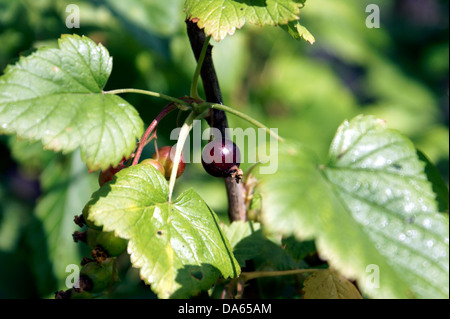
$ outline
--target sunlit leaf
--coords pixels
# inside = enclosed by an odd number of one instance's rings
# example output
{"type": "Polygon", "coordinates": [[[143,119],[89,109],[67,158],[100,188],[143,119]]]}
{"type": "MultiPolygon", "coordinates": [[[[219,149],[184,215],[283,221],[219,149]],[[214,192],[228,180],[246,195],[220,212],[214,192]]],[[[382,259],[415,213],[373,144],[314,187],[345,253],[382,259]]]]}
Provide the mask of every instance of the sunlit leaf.
{"type": "Polygon", "coordinates": [[[431,184],[424,173],[424,164],[418,158],[413,144],[405,137],[396,131],[388,129],[383,121],[368,116],[356,118],[340,127],[331,146],[329,163],[322,166],[310,151],[295,143],[287,143],[280,146],[278,171],[272,175],[263,175],[262,192],[264,196],[263,219],[265,225],[273,231],[288,235],[293,234],[300,239],[315,239],[319,254],[346,277],[358,280],[358,284],[364,292],[373,297],[390,298],[448,298],[449,266],[448,215],[439,214],[431,184]],[[374,278],[371,269],[377,269],[380,277],[374,278]]]}
{"type": "Polygon", "coordinates": [[[212,36],[216,41],[220,41],[228,35],[233,35],[236,29],[240,29],[247,22],[261,26],[268,25],[276,26],[282,24],[286,24],[292,20],[297,20],[299,17],[300,10],[304,5],[305,0],[259,0],[249,1],[227,0],[187,0],[185,5],[187,17],[191,20],[198,21],[198,26],[205,29],[205,33],[212,36]]]}
{"type": "Polygon", "coordinates": [[[327,269],[313,272],[313,273],[307,277],[303,284],[304,299],[362,299],[361,295],[353,283],[352,283],[345,278],[334,271],[327,269]]]}
{"type": "Polygon", "coordinates": [[[289,33],[294,39],[299,40],[303,39],[303,40],[307,41],[311,44],[315,43],[315,39],[313,35],[302,25],[300,23],[297,19],[296,21],[292,21],[287,24],[281,25],[281,28],[289,33]]]}
{"type": "Polygon", "coordinates": [[[97,45],[89,38],[72,35],[63,35],[59,42],[59,49],[43,48],[6,69],[4,75],[0,77],[0,133],[16,134],[21,138],[41,141],[46,149],[67,152],[80,148],[82,158],[91,170],[104,169],[119,162],[122,158],[130,155],[143,131],[143,123],[134,108],[119,96],[104,94],[102,90],[108,79],[112,69],[112,59],[107,51],[101,44],[97,45]]]}
{"type": "Polygon", "coordinates": [[[210,288],[219,277],[236,277],[240,271],[239,265],[235,259],[228,241],[221,231],[217,216],[193,190],[186,191],[173,202],[168,202],[168,185],[164,177],[153,166],[137,165],[123,170],[116,174],[116,179],[104,185],[98,192],[94,193],[91,200],[87,205],[89,219],[102,226],[104,231],[114,231],[117,236],[129,240],[128,249],[133,266],[139,268],[141,277],[160,298],[186,298],[199,292],[210,288]]]}

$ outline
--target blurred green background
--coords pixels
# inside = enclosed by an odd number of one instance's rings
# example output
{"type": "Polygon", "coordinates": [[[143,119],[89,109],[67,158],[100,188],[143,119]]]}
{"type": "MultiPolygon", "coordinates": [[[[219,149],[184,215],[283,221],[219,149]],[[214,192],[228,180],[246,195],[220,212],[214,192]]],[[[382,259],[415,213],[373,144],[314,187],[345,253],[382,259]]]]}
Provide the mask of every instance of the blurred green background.
{"type": "MultiPolygon", "coordinates": [[[[325,162],[332,136],[341,122],[362,113],[376,115],[386,120],[389,126],[406,134],[436,165],[447,184],[449,177],[449,82],[449,2],[436,0],[327,0],[308,0],[301,16],[301,21],[317,39],[315,44],[294,40],[280,28],[245,26],[234,35],[214,45],[214,61],[226,104],[249,114],[271,128],[278,128],[280,136],[299,140],[313,148],[325,162]],[[366,28],[366,6],[372,3],[378,4],[381,12],[381,29],[366,28]]],[[[6,66],[42,46],[56,46],[61,33],[74,33],[86,35],[106,46],[113,58],[113,71],[106,89],[141,88],[178,96],[188,95],[195,63],[185,30],[183,0],[97,0],[87,1],[45,0],[0,0],[0,75],[6,66]],[[65,24],[66,6],[71,3],[79,4],[81,15],[81,29],[68,29],[65,24]]],[[[77,153],[65,156],[42,151],[40,144],[29,144],[8,136],[0,136],[0,298],[51,298],[56,290],[65,289],[65,265],[76,264],[90,252],[82,245],[73,243],[71,233],[79,228],[72,222],[96,188],[97,173],[88,174],[77,153]]],[[[227,203],[223,181],[208,177],[199,164],[190,164],[177,184],[177,193],[192,186],[220,216],[226,219],[227,203]]],[[[127,257],[121,259],[121,281],[114,293],[113,297],[150,298],[155,296],[140,281],[136,270],[130,268],[127,257]]],[[[160,100],[138,95],[124,95],[137,109],[146,123],[150,123],[165,103],[160,100]]],[[[168,135],[177,124],[177,114],[170,114],[158,127],[158,146],[173,144],[168,135]]],[[[250,127],[247,123],[230,115],[230,127],[250,127]]],[[[154,146],[148,145],[144,157],[152,154],[154,146]]]]}

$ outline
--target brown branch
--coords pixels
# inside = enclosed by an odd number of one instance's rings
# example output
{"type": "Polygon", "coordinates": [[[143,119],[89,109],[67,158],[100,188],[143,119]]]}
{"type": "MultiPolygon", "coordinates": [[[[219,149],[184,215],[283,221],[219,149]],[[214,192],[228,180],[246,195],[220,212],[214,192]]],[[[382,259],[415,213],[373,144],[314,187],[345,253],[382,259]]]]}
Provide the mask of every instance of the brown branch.
{"type": "MultiPolygon", "coordinates": [[[[212,46],[208,45],[206,54],[200,74],[205,92],[207,102],[223,104],[223,100],[217,76],[215,70],[212,57],[212,46]]],[[[225,183],[228,199],[228,211],[230,222],[241,220],[246,220],[246,210],[244,201],[243,184],[238,182],[232,177],[225,178],[225,183]]],[[[195,58],[198,61],[203,46],[206,39],[204,31],[198,28],[197,24],[188,20],[186,22],[188,35],[195,58]]],[[[210,113],[206,120],[210,126],[218,129],[225,138],[225,130],[228,126],[227,118],[224,111],[214,109],[210,109],[210,113]]]]}

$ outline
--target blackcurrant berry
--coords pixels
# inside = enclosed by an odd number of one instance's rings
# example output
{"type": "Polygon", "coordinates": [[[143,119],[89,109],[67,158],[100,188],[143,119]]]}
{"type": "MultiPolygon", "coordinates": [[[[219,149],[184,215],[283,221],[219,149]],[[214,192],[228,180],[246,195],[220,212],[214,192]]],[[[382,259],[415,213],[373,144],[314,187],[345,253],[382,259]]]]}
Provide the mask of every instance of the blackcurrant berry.
{"type": "Polygon", "coordinates": [[[165,175],[165,170],[163,165],[158,161],[154,159],[146,159],[142,161],[141,164],[146,165],[151,165],[157,169],[164,177],[165,175]]]}
{"type": "Polygon", "coordinates": [[[87,291],[93,293],[97,293],[101,292],[107,288],[113,281],[117,280],[117,270],[114,264],[116,260],[109,258],[101,263],[91,262],[83,266],[80,272],[80,285],[81,291],[87,291]]]}
{"type": "MultiPolygon", "coordinates": [[[[164,176],[169,181],[170,177],[172,171],[173,165],[174,164],[172,160],[171,153],[173,153],[172,155],[173,157],[175,153],[175,149],[170,146],[165,146],[163,147],[158,149],[158,151],[153,154],[152,158],[155,159],[163,165],[165,172],[164,176]]],[[[180,177],[184,171],[185,167],[185,163],[182,154],[180,160],[178,167],[177,172],[176,178],[180,177]]]]}
{"type": "Polygon", "coordinates": [[[215,139],[207,144],[204,148],[202,152],[202,164],[205,170],[211,175],[217,177],[227,177],[231,176],[237,172],[240,164],[240,152],[238,148],[235,143],[230,140],[226,139],[215,139]]]}

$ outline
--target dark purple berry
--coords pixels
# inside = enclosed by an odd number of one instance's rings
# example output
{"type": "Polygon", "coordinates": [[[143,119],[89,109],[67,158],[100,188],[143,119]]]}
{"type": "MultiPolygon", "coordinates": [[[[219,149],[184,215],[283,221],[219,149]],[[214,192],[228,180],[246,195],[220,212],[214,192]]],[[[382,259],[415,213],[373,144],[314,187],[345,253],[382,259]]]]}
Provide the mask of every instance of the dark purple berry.
{"type": "Polygon", "coordinates": [[[215,139],[206,145],[202,152],[202,163],[205,170],[211,175],[217,177],[227,177],[231,176],[236,173],[239,167],[240,163],[240,152],[238,148],[235,143],[230,140],[226,139],[215,139]]]}

